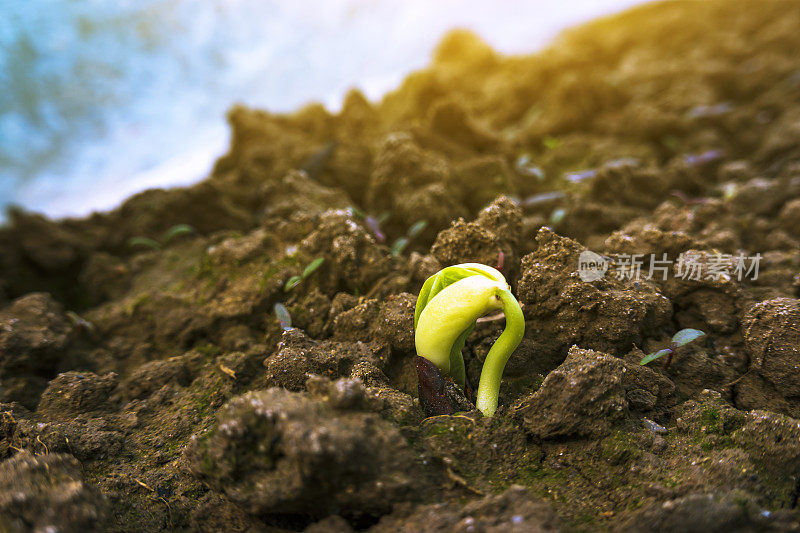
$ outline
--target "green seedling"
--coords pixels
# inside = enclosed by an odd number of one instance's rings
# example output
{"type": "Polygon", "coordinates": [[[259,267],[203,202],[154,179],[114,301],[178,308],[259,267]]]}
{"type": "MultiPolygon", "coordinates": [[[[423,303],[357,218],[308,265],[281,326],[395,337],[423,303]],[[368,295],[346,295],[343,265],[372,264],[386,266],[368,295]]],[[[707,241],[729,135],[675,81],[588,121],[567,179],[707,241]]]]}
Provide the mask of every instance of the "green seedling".
{"type": "Polygon", "coordinates": [[[128,246],[132,248],[139,247],[145,247],[157,250],[161,249],[165,245],[179,236],[191,234],[195,233],[196,231],[193,227],[187,224],[178,224],[168,229],[159,240],[152,239],[147,237],[139,236],[130,238],[127,242],[128,246]]]}
{"type": "MultiPolygon", "coordinates": [[[[432,363],[445,377],[450,379],[460,388],[465,390],[466,378],[463,357],[461,351],[478,318],[492,311],[501,310],[505,313],[506,326],[503,332],[491,348],[483,365],[476,397],[476,406],[486,416],[492,416],[497,408],[500,383],[507,360],[523,338],[525,326],[524,318],[520,305],[512,293],[503,275],[496,269],[478,263],[466,263],[445,268],[425,281],[418,297],[414,320],[416,349],[418,356],[432,363]]],[[[424,376],[420,375],[420,397],[431,392],[421,390],[424,376]]]]}
{"type": "Polygon", "coordinates": [[[426,228],[428,224],[426,220],[420,220],[413,224],[409,229],[406,235],[397,239],[394,243],[391,250],[392,255],[400,255],[405,249],[411,241],[414,238],[422,232],[426,228]]]}
{"type": "Polygon", "coordinates": [[[154,250],[158,250],[162,248],[162,244],[156,240],[145,237],[140,236],[136,236],[129,239],[127,242],[128,247],[132,248],[139,247],[144,247],[149,248],[154,250]]]}
{"type": "Polygon", "coordinates": [[[548,150],[554,150],[561,146],[562,142],[561,140],[555,137],[549,136],[545,136],[542,141],[544,148],[548,150]]]}
{"type": "Polygon", "coordinates": [[[560,224],[565,218],[567,213],[565,209],[561,208],[556,208],[552,213],[549,220],[549,223],[555,226],[560,224]]]}
{"type": "Polygon", "coordinates": [[[161,241],[165,244],[180,236],[192,234],[197,231],[190,225],[186,224],[179,224],[172,227],[166,231],[162,237],[161,241]]]}
{"type": "Polygon", "coordinates": [[[378,242],[385,242],[386,237],[381,228],[381,226],[387,222],[391,217],[391,212],[386,211],[377,216],[370,215],[357,207],[352,206],[349,208],[353,215],[363,220],[365,224],[374,235],[378,242]]]}
{"type": "Polygon", "coordinates": [[[279,321],[281,326],[283,330],[288,330],[292,329],[292,319],[290,314],[287,308],[281,302],[276,302],[273,307],[275,314],[279,321]]]}
{"type": "Polygon", "coordinates": [[[301,275],[296,275],[289,278],[284,285],[284,291],[289,292],[303,281],[312,275],[324,262],[324,258],[317,258],[307,265],[301,275]]]}
{"type": "Polygon", "coordinates": [[[672,337],[670,347],[649,354],[640,361],[640,365],[645,365],[662,357],[667,356],[667,360],[664,366],[665,370],[669,368],[674,354],[677,349],[696,340],[706,334],[698,329],[687,328],[679,331],[672,337]]]}

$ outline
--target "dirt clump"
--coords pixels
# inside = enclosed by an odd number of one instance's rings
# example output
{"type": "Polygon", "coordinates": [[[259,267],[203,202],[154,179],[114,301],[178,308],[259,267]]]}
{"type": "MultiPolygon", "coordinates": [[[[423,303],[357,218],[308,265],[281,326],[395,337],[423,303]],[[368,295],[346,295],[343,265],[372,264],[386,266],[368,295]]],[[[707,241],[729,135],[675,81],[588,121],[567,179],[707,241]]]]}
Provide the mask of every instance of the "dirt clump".
{"type": "Polygon", "coordinates": [[[259,515],[271,513],[295,513],[323,517],[330,513],[365,514],[382,514],[390,510],[390,501],[420,498],[429,487],[424,486],[431,474],[424,471],[403,438],[392,425],[371,414],[359,411],[365,392],[363,386],[345,382],[338,383],[318,402],[301,394],[277,389],[251,393],[231,401],[221,410],[217,426],[195,443],[191,451],[193,468],[211,484],[220,488],[227,496],[250,512],[259,515]]]}
{"type": "Polygon", "coordinates": [[[84,482],[79,462],[68,455],[58,454],[35,456],[22,451],[14,457],[0,464],[0,525],[5,531],[14,532],[57,530],[75,532],[102,528],[107,522],[110,506],[98,489],[84,482]]]}
{"type": "Polygon", "coordinates": [[[46,293],[34,293],[17,299],[0,312],[0,376],[3,380],[3,386],[0,393],[0,401],[18,401],[30,408],[35,407],[38,397],[47,385],[47,378],[54,375],[64,354],[73,339],[72,333],[73,328],[61,305],[46,293]]]}
{"type": "Polygon", "coordinates": [[[466,222],[462,219],[453,222],[450,228],[440,231],[431,249],[431,254],[439,261],[440,265],[445,266],[469,262],[476,262],[493,266],[504,272],[506,276],[511,277],[516,273],[519,256],[518,248],[522,224],[522,211],[507,197],[503,196],[498,198],[479,213],[474,222],[466,222]]]}
{"type": "Polygon", "coordinates": [[[672,311],[669,300],[654,286],[645,281],[637,282],[607,276],[589,283],[582,281],[577,272],[580,255],[585,249],[573,240],[558,235],[544,227],[536,236],[537,247],[535,251],[522,258],[519,298],[526,316],[526,328],[536,331],[539,338],[547,339],[547,350],[566,355],[566,350],[573,344],[614,354],[626,353],[635,343],[641,344],[648,334],[653,334],[668,326],[672,311]]]}
{"type": "Polygon", "coordinates": [[[513,486],[498,495],[490,495],[462,507],[445,504],[431,505],[416,508],[398,512],[382,519],[373,529],[377,532],[400,531],[468,531],[472,530],[491,532],[536,532],[561,531],[561,525],[557,517],[545,502],[539,500],[522,486],[513,486]]]}
{"type": "Polygon", "coordinates": [[[626,415],[627,408],[622,378],[627,369],[620,359],[590,350],[582,350],[573,346],[563,364],[549,373],[537,391],[529,398],[522,401],[516,412],[528,433],[539,439],[574,437],[601,437],[609,433],[613,424],[622,420],[626,415]]]}
{"type": "Polygon", "coordinates": [[[699,532],[715,530],[738,531],[792,531],[794,526],[790,513],[780,513],[775,516],[759,507],[743,495],[733,492],[725,495],[694,494],[671,501],[667,504],[655,505],[641,510],[623,524],[620,530],[629,533],[651,531],[670,531],[699,532]]]}

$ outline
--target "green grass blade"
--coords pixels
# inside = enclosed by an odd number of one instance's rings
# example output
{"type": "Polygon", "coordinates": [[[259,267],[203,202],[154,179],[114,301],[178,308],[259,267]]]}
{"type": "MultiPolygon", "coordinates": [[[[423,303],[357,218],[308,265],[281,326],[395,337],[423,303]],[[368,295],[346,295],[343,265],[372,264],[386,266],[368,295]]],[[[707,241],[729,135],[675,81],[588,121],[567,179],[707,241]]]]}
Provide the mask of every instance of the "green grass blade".
{"type": "Polygon", "coordinates": [[[172,227],[165,232],[162,238],[162,242],[167,243],[179,236],[183,235],[192,234],[196,232],[196,231],[191,225],[187,224],[179,224],[172,227]]]}
{"type": "Polygon", "coordinates": [[[640,361],[640,365],[645,365],[666,355],[672,353],[672,349],[666,348],[654,353],[649,354],[640,361]]]}
{"type": "Polygon", "coordinates": [[[325,258],[321,257],[314,260],[308,265],[306,267],[301,275],[301,279],[305,279],[307,278],[312,274],[324,263],[324,259],[325,258]]]}
{"type": "Polygon", "coordinates": [[[130,238],[127,242],[127,245],[132,248],[137,247],[147,247],[156,250],[161,249],[162,247],[161,243],[152,239],[145,237],[138,236],[130,238]]]}

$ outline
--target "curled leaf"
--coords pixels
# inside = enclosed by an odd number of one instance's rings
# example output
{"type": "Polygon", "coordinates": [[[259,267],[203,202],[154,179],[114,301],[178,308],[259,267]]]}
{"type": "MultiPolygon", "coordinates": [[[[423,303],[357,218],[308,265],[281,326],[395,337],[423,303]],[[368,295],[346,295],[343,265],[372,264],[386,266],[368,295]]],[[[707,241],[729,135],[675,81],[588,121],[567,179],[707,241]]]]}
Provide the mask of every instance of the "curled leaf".
{"type": "Polygon", "coordinates": [[[420,314],[427,304],[440,292],[448,286],[467,277],[474,275],[481,275],[497,281],[506,280],[498,270],[483,264],[475,263],[465,263],[458,265],[451,266],[443,269],[426,280],[419,294],[416,305],[414,324],[416,328],[420,314]]]}

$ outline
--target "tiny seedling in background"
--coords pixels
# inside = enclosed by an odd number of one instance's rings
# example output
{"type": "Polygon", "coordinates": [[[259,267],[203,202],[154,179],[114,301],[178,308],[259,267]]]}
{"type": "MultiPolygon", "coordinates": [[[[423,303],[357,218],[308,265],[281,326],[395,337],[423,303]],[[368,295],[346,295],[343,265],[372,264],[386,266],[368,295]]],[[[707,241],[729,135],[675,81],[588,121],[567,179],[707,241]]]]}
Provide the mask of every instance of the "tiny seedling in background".
{"type": "Polygon", "coordinates": [[[543,138],[542,143],[545,149],[550,150],[554,150],[560,146],[561,146],[562,142],[560,139],[548,135],[543,138]]]}
{"type": "Polygon", "coordinates": [[[197,231],[190,225],[186,224],[179,224],[172,227],[166,231],[162,237],[161,241],[164,245],[168,243],[179,236],[192,234],[197,231]]]}
{"type": "Polygon", "coordinates": [[[357,207],[351,206],[349,209],[353,215],[363,220],[365,224],[374,235],[377,241],[382,243],[387,239],[381,228],[381,226],[387,222],[391,217],[391,212],[386,211],[377,216],[370,215],[357,207]]]}
{"type": "Polygon", "coordinates": [[[288,330],[292,329],[292,321],[291,316],[288,310],[283,303],[277,302],[273,307],[275,314],[279,321],[281,326],[284,330],[288,330]]]}
{"type": "Polygon", "coordinates": [[[391,250],[392,255],[400,255],[405,249],[411,241],[414,238],[422,232],[426,228],[428,224],[426,220],[420,220],[413,224],[409,229],[406,235],[397,239],[394,243],[391,250]]]}
{"type": "Polygon", "coordinates": [[[517,160],[516,165],[516,169],[518,173],[524,176],[534,178],[538,181],[541,182],[545,180],[545,171],[539,166],[534,164],[530,154],[521,154],[517,160]]]}
{"type": "Polygon", "coordinates": [[[549,223],[555,226],[559,225],[563,221],[566,216],[566,210],[562,208],[556,208],[552,213],[550,217],[549,223]]]}
{"type": "Polygon", "coordinates": [[[640,365],[645,365],[662,357],[667,356],[667,360],[663,368],[668,369],[672,361],[672,358],[677,349],[696,340],[701,337],[707,335],[703,332],[696,329],[687,328],[679,331],[672,337],[670,347],[658,351],[647,355],[640,361],[640,365]]]}
{"type": "Polygon", "coordinates": [[[303,281],[312,275],[324,262],[324,258],[317,258],[307,265],[301,275],[296,275],[289,278],[284,285],[284,291],[289,292],[303,281]]]}
{"type": "Polygon", "coordinates": [[[149,248],[154,250],[158,250],[162,248],[162,244],[154,239],[149,238],[140,236],[136,236],[129,239],[127,242],[128,247],[133,248],[140,247],[144,247],[149,248]]]}
{"type": "Polygon", "coordinates": [[[187,224],[179,224],[170,228],[162,235],[161,239],[157,240],[141,236],[132,237],[127,241],[127,245],[132,248],[137,247],[145,247],[158,250],[179,236],[193,234],[197,231],[191,226],[187,224]]]}

